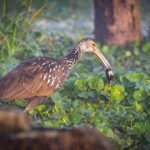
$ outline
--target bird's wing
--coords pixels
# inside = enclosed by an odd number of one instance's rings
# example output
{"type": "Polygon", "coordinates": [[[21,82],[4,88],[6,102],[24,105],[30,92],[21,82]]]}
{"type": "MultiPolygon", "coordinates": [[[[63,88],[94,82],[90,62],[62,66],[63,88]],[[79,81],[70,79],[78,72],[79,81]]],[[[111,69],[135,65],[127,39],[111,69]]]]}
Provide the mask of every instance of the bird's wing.
{"type": "Polygon", "coordinates": [[[25,99],[30,98],[34,96],[49,96],[55,91],[47,85],[52,84],[53,80],[54,80],[54,76],[56,76],[56,70],[52,69],[55,64],[53,58],[40,57],[36,57],[32,59],[25,62],[21,64],[12,71],[2,78],[0,82],[0,98],[5,100],[18,99],[25,99]],[[48,73],[50,73],[52,77],[50,83],[47,82],[49,82],[47,76],[48,78],[48,73]],[[51,70],[50,72],[49,67],[51,64],[51,70]]]}
{"type": "Polygon", "coordinates": [[[25,78],[22,79],[24,88],[28,91],[33,92],[31,93],[35,96],[49,96],[53,94],[57,89],[58,88],[57,84],[62,80],[59,78],[59,74],[61,74],[62,76],[63,71],[61,67],[60,66],[61,63],[58,61],[61,61],[61,59],[51,58],[43,57],[39,57],[31,64],[27,66],[32,66],[31,68],[29,67],[24,70],[24,72],[25,76],[21,75],[25,78]]]}
{"type": "Polygon", "coordinates": [[[24,87],[22,86],[20,78],[21,76],[20,72],[16,69],[14,70],[9,73],[4,77],[1,79],[0,84],[0,98],[5,100],[18,99],[22,99],[23,97],[23,95],[30,95],[30,92],[24,89],[24,87]]]}

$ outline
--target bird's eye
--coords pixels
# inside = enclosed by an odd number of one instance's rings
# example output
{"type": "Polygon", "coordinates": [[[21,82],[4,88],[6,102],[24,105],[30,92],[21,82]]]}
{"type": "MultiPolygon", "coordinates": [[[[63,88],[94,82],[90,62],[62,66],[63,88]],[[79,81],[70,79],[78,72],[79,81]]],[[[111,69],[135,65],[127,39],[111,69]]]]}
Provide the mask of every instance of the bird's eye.
{"type": "Polygon", "coordinates": [[[96,46],[94,43],[93,46],[96,46]]]}

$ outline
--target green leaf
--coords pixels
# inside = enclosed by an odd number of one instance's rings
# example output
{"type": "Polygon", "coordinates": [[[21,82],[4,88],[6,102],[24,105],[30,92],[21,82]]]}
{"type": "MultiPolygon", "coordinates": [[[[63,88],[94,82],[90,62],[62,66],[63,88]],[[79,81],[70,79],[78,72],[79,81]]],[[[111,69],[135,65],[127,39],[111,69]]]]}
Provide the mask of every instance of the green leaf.
{"type": "Polygon", "coordinates": [[[126,73],[126,78],[131,82],[136,82],[136,80],[135,73],[128,73],[127,75],[126,73]]]}
{"type": "Polygon", "coordinates": [[[83,39],[84,38],[83,35],[79,35],[78,40],[79,41],[83,39]]]}
{"type": "Polygon", "coordinates": [[[28,110],[28,113],[31,115],[35,115],[33,114],[37,111],[35,109],[32,109],[28,110]]]}
{"type": "Polygon", "coordinates": [[[135,104],[137,111],[143,111],[142,106],[136,101],[135,100],[135,104]]]}
{"type": "Polygon", "coordinates": [[[147,111],[148,115],[150,115],[150,108],[148,108],[147,111]]]}
{"type": "Polygon", "coordinates": [[[126,78],[131,82],[136,83],[134,82],[140,81],[145,79],[145,75],[141,73],[135,74],[137,73],[128,73],[127,75],[126,73],[126,78]]]}
{"type": "Polygon", "coordinates": [[[78,93],[78,96],[86,99],[93,98],[95,98],[96,94],[92,91],[85,91],[78,93]]]}
{"type": "Polygon", "coordinates": [[[105,53],[109,53],[109,51],[110,51],[108,46],[106,45],[105,44],[102,48],[102,51],[105,53]]]}
{"type": "Polygon", "coordinates": [[[136,122],[133,127],[134,129],[134,133],[139,135],[140,134],[144,133],[146,131],[145,124],[140,122],[136,122]]]}
{"type": "Polygon", "coordinates": [[[111,90],[111,85],[110,84],[106,84],[104,88],[105,93],[109,93],[111,90]]]}
{"type": "Polygon", "coordinates": [[[60,126],[59,122],[55,120],[49,119],[51,120],[42,121],[42,126],[44,126],[50,128],[59,128],[60,126]]]}
{"type": "Polygon", "coordinates": [[[78,96],[86,99],[88,98],[88,92],[82,92],[78,94],[78,96]]]}
{"type": "Polygon", "coordinates": [[[84,91],[87,90],[87,83],[86,79],[80,79],[76,80],[76,81],[74,85],[76,90],[84,91]]]}
{"type": "Polygon", "coordinates": [[[132,55],[131,51],[130,50],[126,50],[126,56],[129,57],[132,55]]]}
{"type": "Polygon", "coordinates": [[[125,107],[122,105],[117,105],[116,108],[116,110],[119,115],[125,112],[125,107]]]}
{"type": "Polygon", "coordinates": [[[138,56],[140,55],[140,50],[137,48],[134,49],[134,54],[138,56]]]}
{"type": "Polygon", "coordinates": [[[28,103],[28,101],[22,100],[15,100],[15,104],[21,107],[25,107],[28,103]]]}
{"type": "Polygon", "coordinates": [[[143,51],[147,53],[150,53],[150,43],[145,43],[142,48],[143,51]]]}
{"type": "Polygon", "coordinates": [[[80,120],[81,118],[81,114],[74,114],[72,117],[71,121],[73,124],[77,124],[80,120]]]}
{"type": "Polygon", "coordinates": [[[98,126],[99,124],[102,125],[106,125],[108,122],[107,117],[102,115],[96,115],[95,119],[94,117],[94,122],[93,122],[95,126],[98,126]]]}
{"type": "Polygon", "coordinates": [[[120,85],[114,85],[112,88],[111,93],[111,97],[118,101],[122,101],[124,99],[125,95],[125,91],[124,86],[120,85]]]}
{"type": "Polygon", "coordinates": [[[73,100],[72,107],[74,110],[80,109],[79,110],[85,109],[85,104],[86,106],[85,102],[84,102],[80,100],[75,100],[74,102],[73,100]]]}
{"type": "Polygon", "coordinates": [[[98,128],[104,135],[109,136],[113,136],[113,132],[109,127],[100,125],[96,127],[98,127],[98,128]]]}
{"type": "Polygon", "coordinates": [[[141,45],[141,41],[139,40],[135,40],[134,42],[134,46],[139,47],[141,45]]]}
{"type": "Polygon", "coordinates": [[[144,100],[147,96],[147,93],[144,89],[140,89],[135,91],[134,90],[133,95],[134,99],[138,101],[144,100]]]}
{"type": "Polygon", "coordinates": [[[67,123],[69,120],[69,116],[65,115],[63,116],[61,116],[60,119],[65,123],[67,123]]]}
{"type": "Polygon", "coordinates": [[[99,91],[104,88],[104,82],[101,78],[97,77],[93,78],[90,80],[88,84],[91,89],[96,89],[94,90],[99,91]]]}
{"type": "Polygon", "coordinates": [[[46,109],[46,105],[40,105],[35,108],[39,111],[45,110],[46,109]]]}

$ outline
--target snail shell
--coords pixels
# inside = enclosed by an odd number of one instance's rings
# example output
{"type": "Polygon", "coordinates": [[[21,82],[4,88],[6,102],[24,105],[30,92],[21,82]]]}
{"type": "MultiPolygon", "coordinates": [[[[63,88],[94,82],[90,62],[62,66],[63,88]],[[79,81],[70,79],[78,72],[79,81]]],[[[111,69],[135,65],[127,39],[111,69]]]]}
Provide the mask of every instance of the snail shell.
{"type": "Polygon", "coordinates": [[[106,75],[109,82],[111,83],[113,78],[113,73],[112,69],[107,69],[106,71],[106,75]]]}

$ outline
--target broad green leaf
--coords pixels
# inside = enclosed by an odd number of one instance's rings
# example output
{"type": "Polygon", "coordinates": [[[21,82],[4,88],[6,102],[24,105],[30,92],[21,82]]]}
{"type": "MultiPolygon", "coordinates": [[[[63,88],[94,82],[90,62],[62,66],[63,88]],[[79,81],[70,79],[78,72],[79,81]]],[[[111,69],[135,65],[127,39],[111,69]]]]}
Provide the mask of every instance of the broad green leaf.
{"type": "Polygon", "coordinates": [[[136,101],[135,100],[135,104],[137,111],[143,111],[143,109],[141,105],[136,101]]]}
{"type": "Polygon", "coordinates": [[[100,131],[104,134],[108,136],[113,136],[113,132],[109,127],[100,125],[98,126],[97,126],[100,131]]]}
{"type": "Polygon", "coordinates": [[[140,80],[138,81],[143,80],[146,78],[144,74],[142,73],[137,73],[135,77],[136,77],[137,81],[140,80]]]}
{"type": "Polygon", "coordinates": [[[71,121],[73,124],[77,124],[80,120],[82,116],[80,115],[82,114],[76,114],[76,113],[72,116],[71,121]]]}
{"type": "Polygon", "coordinates": [[[149,80],[145,82],[145,84],[150,91],[150,80],[149,80]]]}
{"type": "Polygon", "coordinates": [[[85,109],[86,104],[84,104],[86,103],[80,100],[75,100],[74,102],[73,100],[72,107],[73,108],[76,110],[79,109],[80,110],[85,109]]]}
{"type": "Polygon", "coordinates": [[[83,91],[87,90],[87,83],[86,79],[78,79],[77,81],[76,79],[74,86],[75,84],[75,89],[78,90],[83,91]]]}
{"type": "Polygon", "coordinates": [[[110,51],[108,46],[106,45],[105,44],[102,48],[102,51],[105,53],[109,53],[109,51],[110,51]]]}
{"type": "Polygon", "coordinates": [[[106,84],[104,88],[105,93],[109,93],[111,90],[111,85],[110,84],[106,84]]]}
{"type": "Polygon", "coordinates": [[[28,101],[22,100],[15,100],[15,104],[21,107],[25,107],[28,103],[28,101]]]}
{"type": "Polygon", "coordinates": [[[83,92],[85,91],[81,92],[77,95],[80,97],[87,99],[88,97],[88,92],[83,92]]]}
{"type": "Polygon", "coordinates": [[[101,47],[101,45],[98,41],[96,44],[98,49],[102,48],[101,47]]]}
{"type": "Polygon", "coordinates": [[[146,132],[146,128],[145,124],[140,122],[136,122],[133,127],[134,129],[134,133],[139,135],[140,134],[141,134],[145,132],[146,132]]]}
{"type": "Polygon", "coordinates": [[[50,128],[59,128],[60,126],[59,121],[54,120],[50,119],[50,120],[43,121],[43,126],[50,128]]]}
{"type": "Polygon", "coordinates": [[[84,38],[83,35],[79,35],[78,37],[78,41],[82,40],[84,38]]]}
{"type": "Polygon", "coordinates": [[[136,88],[148,90],[148,87],[144,81],[145,80],[140,80],[136,82],[136,88]]]}
{"type": "Polygon", "coordinates": [[[126,73],[126,78],[131,82],[136,83],[134,82],[140,81],[145,79],[145,75],[141,73],[135,74],[137,73],[128,73],[127,75],[126,73]]]}
{"type": "Polygon", "coordinates": [[[46,109],[46,105],[39,105],[39,107],[38,105],[36,109],[40,111],[45,110],[46,109]]]}
{"type": "Polygon", "coordinates": [[[135,75],[136,77],[135,73],[128,73],[127,75],[126,73],[126,78],[131,82],[136,82],[136,78],[135,75]]]}
{"type": "Polygon", "coordinates": [[[100,125],[104,125],[108,123],[107,117],[105,116],[100,115],[96,115],[96,117],[94,119],[94,125],[96,125],[96,126],[100,124],[100,125]]]}
{"type": "Polygon", "coordinates": [[[139,40],[135,40],[134,42],[134,46],[139,47],[141,45],[141,41],[139,40]]]}
{"type": "Polygon", "coordinates": [[[111,97],[118,101],[122,101],[124,99],[125,95],[125,91],[124,86],[120,85],[114,85],[112,88],[111,93],[111,97]]]}
{"type": "Polygon", "coordinates": [[[147,93],[144,89],[140,89],[135,91],[134,90],[133,95],[134,99],[138,101],[144,100],[147,96],[147,93]]]}
{"type": "Polygon", "coordinates": [[[69,116],[65,115],[63,116],[60,117],[60,118],[63,122],[67,123],[69,120],[69,116]]]}
{"type": "Polygon", "coordinates": [[[96,97],[96,93],[93,91],[88,91],[87,95],[88,95],[89,98],[95,98],[96,97]]]}
{"type": "Polygon", "coordinates": [[[28,113],[31,115],[35,115],[33,114],[37,111],[35,109],[32,109],[28,110],[28,113]]]}
{"type": "Polygon", "coordinates": [[[84,110],[84,116],[89,117],[91,117],[92,111],[88,109],[89,110],[84,110]]]}
{"type": "Polygon", "coordinates": [[[150,43],[145,43],[142,48],[143,51],[147,53],[150,53],[150,43]]]}
{"type": "Polygon", "coordinates": [[[138,56],[140,55],[140,50],[137,48],[134,49],[134,54],[138,56]]]}
{"type": "Polygon", "coordinates": [[[97,77],[93,78],[89,81],[89,83],[88,84],[91,89],[95,89],[95,90],[99,91],[104,88],[104,82],[101,78],[97,77]]]}
{"type": "Polygon", "coordinates": [[[135,99],[133,97],[133,92],[131,92],[131,93],[127,95],[127,99],[130,105],[134,105],[135,99]]]}
{"type": "Polygon", "coordinates": [[[126,56],[129,57],[132,55],[131,51],[129,50],[126,51],[126,56]]]}
{"type": "Polygon", "coordinates": [[[121,114],[125,111],[125,107],[122,105],[117,105],[116,108],[117,113],[120,114],[121,114]]]}
{"type": "Polygon", "coordinates": [[[150,108],[149,109],[148,107],[147,112],[150,116],[150,108]]]}
{"type": "Polygon", "coordinates": [[[92,91],[84,91],[79,93],[78,92],[78,96],[86,99],[93,98],[96,96],[96,95],[97,94],[92,91]]]}

